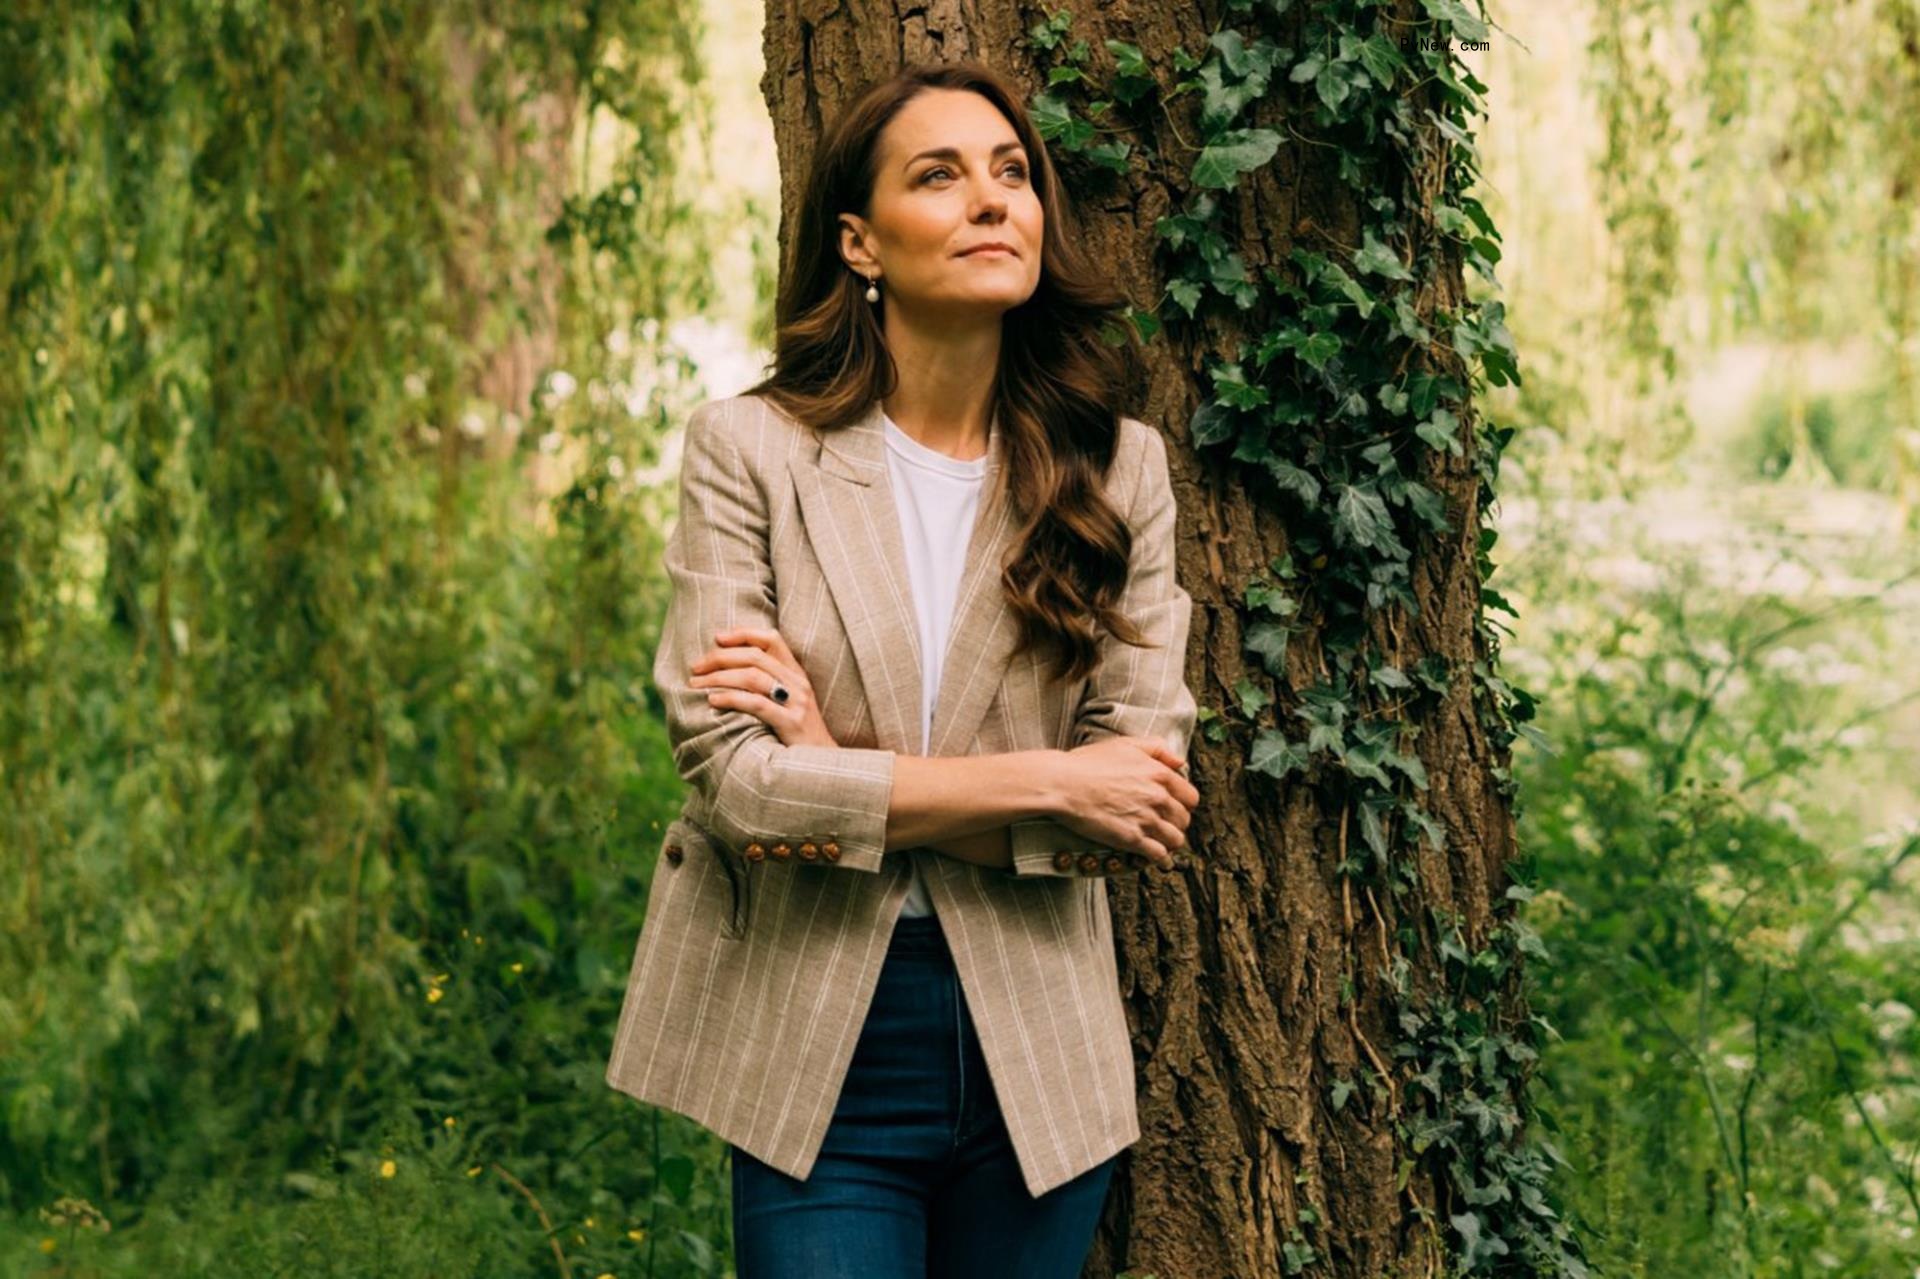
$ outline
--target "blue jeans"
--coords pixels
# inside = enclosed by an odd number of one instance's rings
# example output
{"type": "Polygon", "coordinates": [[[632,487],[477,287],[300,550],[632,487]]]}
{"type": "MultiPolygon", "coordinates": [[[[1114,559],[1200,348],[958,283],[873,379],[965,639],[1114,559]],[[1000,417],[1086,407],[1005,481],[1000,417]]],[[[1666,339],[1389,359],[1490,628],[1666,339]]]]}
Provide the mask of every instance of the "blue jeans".
{"type": "Polygon", "coordinates": [[[938,916],[900,916],[821,1151],[806,1181],[799,1181],[731,1145],[733,1239],[738,1279],[980,1279],[1078,1279],[1102,1211],[1117,1155],[1035,1199],[1025,1187],[938,916]]]}

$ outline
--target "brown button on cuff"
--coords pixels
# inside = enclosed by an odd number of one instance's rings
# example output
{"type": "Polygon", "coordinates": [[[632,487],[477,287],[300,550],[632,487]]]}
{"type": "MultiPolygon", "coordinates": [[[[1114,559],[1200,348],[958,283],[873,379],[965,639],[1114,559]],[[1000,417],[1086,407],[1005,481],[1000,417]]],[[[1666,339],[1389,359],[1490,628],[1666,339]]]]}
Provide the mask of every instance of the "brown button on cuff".
{"type": "Polygon", "coordinates": [[[841,856],[841,851],[836,841],[828,840],[821,845],[821,853],[829,862],[837,862],[841,856]]]}
{"type": "Polygon", "coordinates": [[[1101,859],[1096,853],[1088,852],[1081,855],[1078,863],[1080,871],[1084,874],[1094,874],[1099,872],[1101,868],[1101,859]]]}
{"type": "Polygon", "coordinates": [[[773,845],[769,851],[775,859],[784,861],[790,859],[792,852],[791,846],[783,841],[773,845]]]}
{"type": "Polygon", "coordinates": [[[745,857],[750,861],[762,861],[766,855],[766,850],[763,844],[758,841],[754,841],[747,844],[744,850],[745,857]]]}
{"type": "Polygon", "coordinates": [[[679,865],[683,858],[683,849],[679,843],[671,843],[666,846],[664,852],[667,859],[672,865],[679,865]]]}
{"type": "Polygon", "coordinates": [[[818,859],[820,854],[819,847],[814,841],[803,841],[798,848],[798,854],[803,860],[814,861],[818,859]]]}
{"type": "Polygon", "coordinates": [[[1107,857],[1104,864],[1107,872],[1111,874],[1123,871],[1126,867],[1126,860],[1118,854],[1112,854],[1107,857]]]}
{"type": "Polygon", "coordinates": [[[1060,850],[1053,856],[1053,865],[1055,869],[1064,872],[1073,870],[1075,866],[1075,856],[1070,850],[1060,850]]]}

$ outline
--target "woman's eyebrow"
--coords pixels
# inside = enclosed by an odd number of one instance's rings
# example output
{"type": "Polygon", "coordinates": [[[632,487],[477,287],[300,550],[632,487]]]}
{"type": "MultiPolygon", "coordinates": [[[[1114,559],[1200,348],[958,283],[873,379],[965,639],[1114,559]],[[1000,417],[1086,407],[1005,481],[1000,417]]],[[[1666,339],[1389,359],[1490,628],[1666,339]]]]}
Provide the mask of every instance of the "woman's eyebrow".
{"type": "MultiPolygon", "coordinates": [[[[927,158],[937,158],[957,161],[961,158],[960,153],[956,148],[948,146],[923,151],[909,158],[902,167],[908,167],[919,160],[927,158]]],[[[1024,150],[1023,144],[1017,141],[1009,141],[996,145],[990,156],[997,156],[1010,150],[1024,150]]]]}

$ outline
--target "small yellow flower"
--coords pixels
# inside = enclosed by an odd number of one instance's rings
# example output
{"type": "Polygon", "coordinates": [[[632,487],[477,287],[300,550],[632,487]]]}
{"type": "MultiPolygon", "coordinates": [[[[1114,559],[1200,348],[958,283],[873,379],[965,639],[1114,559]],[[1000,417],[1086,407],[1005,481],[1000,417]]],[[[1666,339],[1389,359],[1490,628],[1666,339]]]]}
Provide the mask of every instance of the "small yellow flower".
{"type": "Polygon", "coordinates": [[[646,1233],[645,1228],[636,1228],[628,1231],[627,1236],[636,1243],[645,1241],[646,1233]]]}
{"type": "Polygon", "coordinates": [[[483,1170],[481,1165],[475,1165],[467,1170],[467,1176],[472,1177],[479,1175],[483,1170]]]}
{"type": "Polygon", "coordinates": [[[457,1122],[456,1118],[452,1116],[447,1116],[443,1121],[444,1126],[449,1129],[455,1128],[457,1122]]]}
{"type": "Polygon", "coordinates": [[[40,1242],[40,1250],[44,1253],[52,1253],[57,1246],[57,1242],[55,1238],[51,1237],[45,1237],[40,1242]]]}
{"type": "Polygon", "coordinates": [[[463,927],[461,930],[461,937],[469,937],[469,930],[463,927]]]}
{"type": "Polygon", "coordinates": [[[588,1228],[593,1228],[595,1225],[595,1217],[589,1216],[584,1219],[583,1224],[588,1228]]]}
{"type": "Polygon", "coordinates": [[[430,1004],[439,1002],[445,993],[438,987],[434,987],[429,989],[426,995],[426,999],[430,1004]]]}
{"type": "Polygon", "coordinates": [[[476,934],[473,939],[475,946],[484,945],[484,937],[476,934]]]}
{"type": "Polygon", "coordinates": [[[517,974],[523,971],[523,963],[516,961],[510,965],[510,970],[517,974]]]}
{"type": "Polygon", "coordinates": [[[379,1171],[381,1178],[393,1178],[396,1174],[396,1164],[394,1160],[389,1159],[382,1161],[379,1171]]]}

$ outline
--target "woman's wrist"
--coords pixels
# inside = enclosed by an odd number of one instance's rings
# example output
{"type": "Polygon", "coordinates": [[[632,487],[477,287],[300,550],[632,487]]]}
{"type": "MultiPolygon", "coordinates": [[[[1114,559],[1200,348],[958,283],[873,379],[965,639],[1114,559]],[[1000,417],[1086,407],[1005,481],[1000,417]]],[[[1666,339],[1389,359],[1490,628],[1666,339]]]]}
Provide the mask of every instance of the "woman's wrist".
{"type": "Polygon", "coordinates": [[[1031,757],[1030,774],[1035,787],[1037,808],[1027,815],[1028,819],[1044,818],[1057,820],[1068,815],[1073,810],[1072,794],[1063,777],[1063,764],[1068,753],[1054,748],[1025,752],[1031,757]]]}
{"type": "Polygon", "coordinates": [[[1001,826],[971,834],[951,837],[925,845],[933,850],[957,860],[990,868],[1006,869],[1011,867],[1012,842],[1009,826],[1001,826]]]}
{"type": "Polygon", "coordinates": [[[1066,804],[1059,767],[1064,751],[1031,750],[951,758],[896,755],[885,843],[888,849],[936,846],[948,839],[1006,827],[1016,821],[1054,816],[1066,804]]]}

